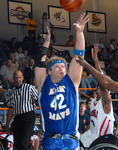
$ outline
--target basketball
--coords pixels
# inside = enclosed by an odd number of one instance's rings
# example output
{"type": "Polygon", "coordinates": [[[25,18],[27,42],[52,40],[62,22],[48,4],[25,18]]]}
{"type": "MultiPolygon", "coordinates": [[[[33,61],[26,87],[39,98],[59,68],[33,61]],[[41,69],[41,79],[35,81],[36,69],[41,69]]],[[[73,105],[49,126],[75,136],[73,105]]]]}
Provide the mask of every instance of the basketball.
{"type": "Polygon", "coordinates": [[[69,12],[74,12],[78,10],[84,5],[85,1],[86,0],[59,0],[60,2],[60,6],[61,4],[62,8],[69,12]]]}

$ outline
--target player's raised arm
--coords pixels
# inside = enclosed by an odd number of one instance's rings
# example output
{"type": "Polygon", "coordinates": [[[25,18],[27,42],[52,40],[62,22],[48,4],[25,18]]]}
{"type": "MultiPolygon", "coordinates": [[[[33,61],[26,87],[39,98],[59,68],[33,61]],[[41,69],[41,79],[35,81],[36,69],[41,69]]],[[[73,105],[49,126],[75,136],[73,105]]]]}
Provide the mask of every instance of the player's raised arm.
{"type": "Polygon", "coordinates": [[[47,57],[47,53],[50,43],[50,38],[51,34],[50,36],[50,31],[48,27],[47,28],[48,33],[44,43],[42,46],[42,51],[38,53],[40,54],[37,55],[36,62],[35,73],[35,77],[38,88],[39,93],[40,91],[40,90],[47,75],[45,62],[47,57]]]}
{"type": "Polygon", "coordinates": [[[78,60],[76,61],[84,67],[88,69],[89,71],[93,76],[99,83],[99,84],[110,91],[112,91],[118,93],[118,82],[114,81],[110,78],[107,76],[103,74],[102,74],[93,67],[84,59],[79,58],[81,59],[78,60]]]}
{"type": "MultiPolygon", "coordinates": [[[[112,98],[111,100],[111,95],[110,95],[108,90],[101,86],[100,87],[102,95],[102,103],[105,113],[109,113],[111,110],[111,104],[112,98]]],[[[93,58],[95,65],[95,67],[102,75],[103,73],[99,63],[98,57],[98,53],[99,47],[98,49],[98,44],[94,44],[94,50],[93,47],[91,51],[93,52],[91,52],[92,56],[92,60],[93,58]]]]}
{"type": "Polygon", "coordinates": [[[82,57],[83,58],[84,58],[85,50],[85,41],[84,34],[83,32],[86,24],[89,20],[88,14],[86,17],[84,12],[83,15],[82,13],[76,23],[72,24],[75,26],[76,30],[76,41],[74,51],[75,56],[73,58],[70,64],[69,71],[69,75],[72,80],[74,83],[77,89],[78,89],[78,87],[80,83],[82,73],[83,69],[83,67],[79,64],[76,63],[76,60],[79,59],[78,56],[82,57]]]}

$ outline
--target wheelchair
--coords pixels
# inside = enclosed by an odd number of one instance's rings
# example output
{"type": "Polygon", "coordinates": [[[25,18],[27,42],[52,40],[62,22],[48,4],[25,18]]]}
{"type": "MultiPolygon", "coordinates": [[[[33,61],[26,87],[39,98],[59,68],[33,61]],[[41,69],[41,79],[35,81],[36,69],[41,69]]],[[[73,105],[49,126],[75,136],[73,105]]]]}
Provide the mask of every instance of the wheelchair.
{"type": "Polygon", "coordinates": [[[8,135],[4,138],[1,138],[0,136],[0,150],[9,150],[10,148],[9,149],[8,144],[11,144],[12,146],[12,150],[15,150],[14,144],[6,138],[10,135],[8,135]]]}
{"type": "Polygon", "coordinates": [[[109,135],[105,135],[98,138],[94,141],[93,141],[89,147],[90,148],[85,148],[82,143],[81,141],[80,144],[80,150],[118,150],[118,138],[115,136],[111,134],[107,134],[109,135]]]}

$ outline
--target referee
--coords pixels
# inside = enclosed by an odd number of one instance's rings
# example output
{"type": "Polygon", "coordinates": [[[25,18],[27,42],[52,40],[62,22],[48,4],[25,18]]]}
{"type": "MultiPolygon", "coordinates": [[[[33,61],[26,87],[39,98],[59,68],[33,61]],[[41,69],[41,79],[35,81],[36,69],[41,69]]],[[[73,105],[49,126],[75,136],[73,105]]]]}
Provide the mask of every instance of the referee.
{"type": "Polygon", "coordinates": [[[33,129],[35,121],[35,111],[34,113],[35,105],[35,101],[38,100],[38,94],[37,90],[33,86],[26,83],[23,83],[24,78],[22,72],[19,70],[17,70],[14,74],[15,89],[13,91],[11,95],[8,100],[7,105],[9,108],[8,114],[7,117],[6,131],[8,135],[9,133],[9,125],[12,118],[13,110],[14,110],[16,115],[14,119],[13,128],[13,132],[15,148],[18,150],[31,150],[30,142],[30,138],[32,134],[33,129]]]}

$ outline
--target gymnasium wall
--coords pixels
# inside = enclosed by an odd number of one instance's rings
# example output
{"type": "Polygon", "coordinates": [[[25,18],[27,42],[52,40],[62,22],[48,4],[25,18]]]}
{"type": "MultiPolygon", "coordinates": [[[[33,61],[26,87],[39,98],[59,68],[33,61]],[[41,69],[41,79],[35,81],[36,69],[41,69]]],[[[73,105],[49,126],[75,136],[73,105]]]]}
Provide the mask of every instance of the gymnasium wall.
{"type": "MultiPolygon", "coordinates": [[[[68,37],[71,33],[74,37],[75,40],[75,28],[72,24],[76,21],[78,17],[82,12],[86,12],[86,10],[91,10],[91,11],[95,10],[106,13],[107,23],[107,34],[102,34],[87,32],[87,30],[85,27],[85,36],[87,44],[90,45],[94,43],[97,36],[97,40],[99,37],[104,39],[105,45],[109,45],[109,42],[111,38],[114,38],[117,42],[118,40],[118,16],[117,18],[118,10],[118,0],[90,0],[85,0],[85,4],[81,10],[73,13],[71,13],[71,30],[57,29],[54,30],[54,33],[56,37],[56,44],[64,45],[68,39],[68,37]],[[96,1],[97,5],[97,6],[95,9],[94,4],[95,1],[96,1]]],[[[9,24],[8,21],[7,1],[8,0],[0,0],[0,39],[6,40],[10,40],[12,36],[17,38],[17,40],[22,41],[24,37],[28,35],[26,26],[20,25],[9,24]]],[[[37,22],[38,26],[36,32],[39,33],[41,32],[41,20],[42,14],[44,11],[48,12],[48,5],[56,6],[60,6],[59,1],[60,0],[20,0],[18,1],[28,2],[32,3],[33,11],[33,17],[36,22],[37,22]]]]}

